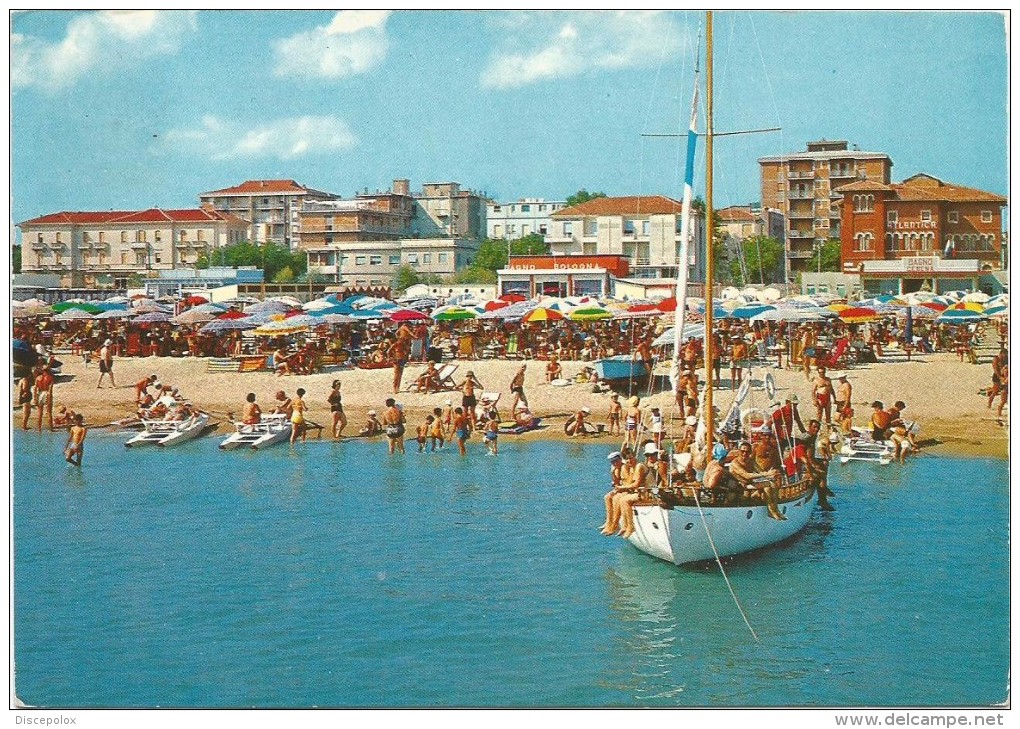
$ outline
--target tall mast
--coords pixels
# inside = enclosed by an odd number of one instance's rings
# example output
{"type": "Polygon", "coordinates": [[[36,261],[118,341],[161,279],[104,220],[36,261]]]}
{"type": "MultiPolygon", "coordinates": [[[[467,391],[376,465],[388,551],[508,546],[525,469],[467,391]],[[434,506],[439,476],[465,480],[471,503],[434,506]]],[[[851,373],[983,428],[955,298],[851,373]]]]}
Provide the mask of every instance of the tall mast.
{"type": "Polygon", "coordinates": [[[706,222],[706,272],[705,295],[705,350],[706,384],[704,421],[706,425],[706,448],[710,458],[714,437],[713,383],[713,299],[714,258],[713,251],[714,226],[713,221],[713,52],[713,13],[707,10],[706,17],[706,204],[705,208],[706,222]]]}

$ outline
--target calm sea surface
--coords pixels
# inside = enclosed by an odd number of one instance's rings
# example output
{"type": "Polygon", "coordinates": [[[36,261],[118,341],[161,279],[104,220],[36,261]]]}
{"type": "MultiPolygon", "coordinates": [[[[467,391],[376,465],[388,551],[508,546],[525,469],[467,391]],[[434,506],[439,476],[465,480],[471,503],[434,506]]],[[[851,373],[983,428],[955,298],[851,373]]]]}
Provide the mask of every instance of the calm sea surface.
{"type": "Polygon", "coordinates": [[[17,696],[30,705],[78,707],[465,706],[734,706],[987,705],[1008,698],[1008,467],[1006,461],[917,457],[905,467],[832,466],[837,513],[816,513],[806,530],[791,543],[727,563],[730,578],[762,642],[754,643],[714,566],[679,569],[638,552],[622,540],[600,537],[609,441],[581,445],[502,439],[500,456],[487,457],[479,439],[472,439],[467,460],[451,452],[390,458],[382,442],[312,442],[255,452],[218,452],[218,438],[204,438],[171,450],[124,450],[126,436],[91,432],[82,470],[62,463],[63,434],[14,434],[14,628],[17,696]]]}

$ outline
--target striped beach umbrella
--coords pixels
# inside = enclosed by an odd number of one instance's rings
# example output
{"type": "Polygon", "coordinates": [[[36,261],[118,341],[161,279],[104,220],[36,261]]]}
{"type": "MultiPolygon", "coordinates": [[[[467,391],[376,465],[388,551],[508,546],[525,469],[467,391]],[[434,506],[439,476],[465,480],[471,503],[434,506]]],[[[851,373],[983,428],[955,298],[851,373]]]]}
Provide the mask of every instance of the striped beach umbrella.
{"type": "Polygon", "coordinates": [[[878,314],[874,309],[866,307],[852,307],[838,312],[839,318],[843,321],[849,323],[863,323],[873,321],[878,318],[878,314]]]}
{"type": "Polygon", "coordinates": [[[216,319],[205,324],[198,330],[200,334],[207,335],[215,335],[230,331],[253,329],[259,325],[254,321],[252,317],[238,319],[216,319]]]}
{"type": "Polygon", "coordinates": [[[432,314],[432,318],[437,321],[457,321],[477,318],[478,314],[474,311],[460,306],[448,306],[435,310],[432,314]]]}
{"type": "Polygon", "coordinates": [[[90,320],[94,318],[93,314],[81,309],[75,308],[68,308],[52,317],[54,321],[90,320]]]}
{"type": "Polygon", "coordinates": [[[555,321],[564,319],[564,315],[560,312],[554,309],[543,307],[539,307],[530,311],[522,317],[522,321],[527,323],[538,322],[555,321]]]}
{"type": "Polygon", "coordinates": [[[613,314],[605,309],[594,307],[586,307],[572,310],[567,316],[568,319],[575,321],[594,321],[612,318],[613,314]]]}
{"type": "Polygon", "coordinates": [[[984,314],[966,309],[948,309],[939,315],[936,320],[938,323],[955,324],[969,323],[973,322],[980,321],[986,318],[984,314]]]}
{"type": "Polygon", "coordinates": [[[170,322],[171,320],[170,313],[159,311],[144,313],[135,317],[132,323],[157,323],[170,322]]]}

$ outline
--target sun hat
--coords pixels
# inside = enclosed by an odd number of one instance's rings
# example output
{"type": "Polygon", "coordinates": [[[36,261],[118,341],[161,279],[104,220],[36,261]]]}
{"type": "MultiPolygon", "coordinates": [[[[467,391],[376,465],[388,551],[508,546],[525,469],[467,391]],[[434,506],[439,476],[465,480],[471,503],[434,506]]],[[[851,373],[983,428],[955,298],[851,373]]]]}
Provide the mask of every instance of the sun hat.
{"type": "Polygon", "coordinates": [[[622,459],[622,454],[618,451],[614,451],[607,456],[607,460],[611,461],[615,459],[622,459]]]}
{"type": "Polygon", "coordinates": [[[376,411],[374,410],[369,410],[368,413],[368,415],[372,416],[376,415],[376,411]]]}
{"type": "Polygon", "coordinates": [[[636,405],[640,402],[640,398],[636,396],[633,396],[629,398],[628,403],[630,405],[636,405]]]}
{"type": "Polygon", "coordinates": [[[658,455],[659,451],[658,447],[653,443],[649,443],[644,446],[644,451],[643,451],[645,455],[658,455]]]}
{"type": "Polygon", "coordinates": [[[591,412],[590,408],[589,408],[586,406],[585,406],[581,408],[581,412],[588,414],[591,412]]]}

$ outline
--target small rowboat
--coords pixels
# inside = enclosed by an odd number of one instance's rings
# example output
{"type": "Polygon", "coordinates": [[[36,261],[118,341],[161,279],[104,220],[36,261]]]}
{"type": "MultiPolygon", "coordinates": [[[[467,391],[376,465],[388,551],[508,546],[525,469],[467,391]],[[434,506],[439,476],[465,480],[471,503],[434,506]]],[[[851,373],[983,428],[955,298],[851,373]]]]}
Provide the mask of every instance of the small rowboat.
{"type": "Polygon", "coordinates": [[[628,354],[605,358],[594,362],[594,368],[600,379],[609,381],[634,380],[646,377],[650,374],[644,362],[639,360],[633,360],[628,354]]]}
{"type": "Polygon", "coordinates": [[[235,423],[236,431],[221,442],[219,448],[223,450],[231,450],[241,448],[261,449],[290,439],[292,426],[285,414],[272,414],[270,415],[263,415],[261,421],[256,424],[235,423]]]}
{"type": "Polygon", "coordinates": [[[144,430],[125,442],[125,447],[131,448],[150,444],[165,447],[179,444],[199,436],[205,429],[209,422],[210,417],[207,413],[201,412],[181,421],[149,420],[142,420],[144,430]]]}

